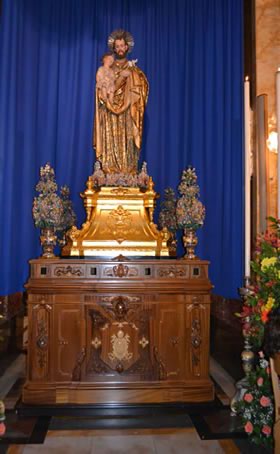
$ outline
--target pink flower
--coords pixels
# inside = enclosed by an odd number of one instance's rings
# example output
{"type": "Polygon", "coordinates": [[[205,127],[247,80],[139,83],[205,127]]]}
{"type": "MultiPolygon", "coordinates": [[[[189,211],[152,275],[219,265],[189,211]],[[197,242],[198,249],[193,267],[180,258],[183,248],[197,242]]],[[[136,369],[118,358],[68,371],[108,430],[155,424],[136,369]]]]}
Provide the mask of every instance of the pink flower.
{"type": "Polygon", "coordinates": [[[246,393],[243,398],[244,400],[245,401],[249,403],[251,403],[253,400],[253,395],[250,393],[246,393]]]}
{"type": "Polygon", "coordinates": [[[245,432],[249,434],[251,434],[253,431],[253,426],[251,422],[249,421],[247,421],[246,425],[244,427],[245,432]]]}
{"type": "Polygon", "coordinates": [[[267,425],[264,425],[262,428],[262,433],[266,435],[270,435],[271,433],[271,427],[267,425]]]}
{"type": "Polygon", "coordinates": [[[6,427],[4,423],[2,421],[0,424],[0,436],[3,436],[4,435],[6,431],[6,427]]]}
{"type": "Polygon", "coordinates": [[[260,386],[264,385],[263,384],[263,380],[264,381],[262,377],[259,377],[257,381],[257,385],[260,386]]]}
{"type": "Polygon", "coordinates": [[[275,285],[275,281],[271,280],[267,283],[268,288],[269,287],[273,287],[275,285]]]}
{"type": "Polygon", "coordinates": [[[266,397],[267,396],[262,396],[260,400],[260,403],[262,407],[267,407],[269,406],[271,402],[270,398],[266,397]]]}

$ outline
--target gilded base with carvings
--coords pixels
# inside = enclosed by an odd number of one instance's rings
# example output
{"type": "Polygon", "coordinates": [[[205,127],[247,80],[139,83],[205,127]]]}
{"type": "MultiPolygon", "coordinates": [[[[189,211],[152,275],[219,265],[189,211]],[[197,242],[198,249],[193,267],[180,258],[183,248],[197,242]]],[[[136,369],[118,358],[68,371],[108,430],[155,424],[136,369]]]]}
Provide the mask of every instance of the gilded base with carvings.
{"type": "Polygon", "coordinates": [[[80,231],[74,226],[68,233],[68,241],[61,254],[65,256],[99,256],[109,257],[122,255],[127,256],[169,256],[169,249],[167,244],[170,234],[166,229],[159,231],[153,221],[153,216],[157,195],[153,188],[153,183],[151,178],[146,190],[138,187],[113,187],[103,186],[97,189],[89,176],[86,190],[81,195],[84,201],[87,218],[80,231]]]}

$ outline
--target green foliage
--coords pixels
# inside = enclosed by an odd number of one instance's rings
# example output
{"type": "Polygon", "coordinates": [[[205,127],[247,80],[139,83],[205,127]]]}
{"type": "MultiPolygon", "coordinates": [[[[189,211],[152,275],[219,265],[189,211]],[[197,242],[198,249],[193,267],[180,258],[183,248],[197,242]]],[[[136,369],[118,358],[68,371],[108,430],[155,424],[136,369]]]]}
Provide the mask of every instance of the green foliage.
{"type": "MultiPolygon", "coordinates": [[[[251,268],[253,272],[254,284],[248,287],[249,294],[246,298],[241,314],[237,314],[241,319],[243,323],[243,333],[255,350],[259,349],[263,346],[265,327],[271,311],[277,309],[280,305],[280,263],[279,259],[280,235],[280,221],[274,218],[270,217],[270,231],[259,236],[257,240],[255,257],[251,264],[251,268]]],[[[270,373],[268,362],[264,357],[262,353],[260,353],[259,365],[248,375],[248,388],[241,402],[237,404],[237,409],[242,415],[245,430],[254,443],[272,446],[273,442],[272,434],[273,420],[273,393],[270,373]]]]}
{"type": "Polygon", "coordinates": [[[159,216],[159,224],[160,228],[168,227],[166,228],[171,232],[175,232],[177,228],[176,209],[176,196],[174,190],[169,187],[164,190],[164,199],[162,203],[161,204],[161,210],[159,216]]]}
{"type": "Polygon", "coordinates": [[[244,429],[251,441],[258,445],[263,445],[272,448],[273,442],[272,432],[274,420],[274,403],[269,364],[261,351],[259,354],[259,363],[255,370],[249,373],[248,378],[248,387],[241,402],[236,403],[236,409],[241,416],[244,425],[244,429]]]}
{"type": "Polygon", "coordinates": [[[273,218],[269,218],[271,222],[271,231],[259,236],[257,240],[255,259],[251,264],[251,268],[254,274],[255,284],[249,287],[250,292],[240,314],[237,314],[243,319],[243,329],[245,334],[249,339],[250,343],[257,348],[261,347],[263,342],[264,328],[271,310],[280,306],[280,265],[279,256],[280,236],[279,221],[273,218]]]}
{"type": "Polygon", "coordinates": [[[41,229],[46,228],[52,228],[56,231],[62,231],[70,228],[75,223],[76,217],[72,207],[72,203],[69,197],[70,193],[68,186],[62,186],[60,193],[60,197],[57,193],[57,185],[55,179],[55,173],[48,162],[45,166],[40,168],[40,179],[36,186],[36,190],[40,194],[36,197],[34,197],[32,210],[35,226],[41,229]]]}
{"type": "Polygon", "coordinates": [[[196,230],[202,226],[204,222],[205,216],[205,208],[202,203],[198,200],[199,196],[199,187],[197,184],[197,176],[194,168],[190,167],[188,169],[184,170],[182,174],[181,181],[178,187],[178,190],[181,195],[177,202],[176,213],[177,219],[177,223],[179,228],[196,230]]]}

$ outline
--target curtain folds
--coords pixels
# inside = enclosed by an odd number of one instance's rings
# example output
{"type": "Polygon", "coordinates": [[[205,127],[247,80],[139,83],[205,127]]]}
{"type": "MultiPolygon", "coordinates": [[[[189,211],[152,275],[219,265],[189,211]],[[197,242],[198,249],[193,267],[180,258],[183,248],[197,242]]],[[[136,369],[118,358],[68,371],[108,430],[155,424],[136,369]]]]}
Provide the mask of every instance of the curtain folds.
{"type": "Polygon", "coordinates": [[[49,161],[55,169],[58,185],[69,184],[80,225],[84,221],[85,215],[79,193],[83,191],[86,179],[92,172],[94,157],[92,146],[95,74],[106,47],[107,37],[115,28],[126,28],[134,35],[135,47],[131,58],[138,59],[138,65],[146,74],[150,84],[150,92],[144,126],[144,136],[141,160],[147,161],[149,174],[154,178],[156,191],[162,193],[167,186],[177,187],[183,168],[191,164],[196,168],[202,201],[206,205],[207,215],[205,225],[199,235],[199,257],[211,260],[210,275],[216,292],[226,297],[234,297],[242,282],[243,268],[243,190],[242,96],[243,79],[242,56],[243,0],[118,0],[79,0],[44,0],[4,0],[0,28],[0,255],[1,265],[0,294],[4,295],[21,290],[28,277],[28,259],[40,256],[39,235],[32,222],[32,203],[35,185],[39,177],[39,167],[49,161]]]}

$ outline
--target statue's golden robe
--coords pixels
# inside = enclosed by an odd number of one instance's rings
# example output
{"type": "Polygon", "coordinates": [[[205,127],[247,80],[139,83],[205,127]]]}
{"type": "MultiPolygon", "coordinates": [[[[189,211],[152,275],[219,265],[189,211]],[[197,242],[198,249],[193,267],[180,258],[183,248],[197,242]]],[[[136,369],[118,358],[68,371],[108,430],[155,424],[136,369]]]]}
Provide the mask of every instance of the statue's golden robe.
{"type": "Polygon", "coordinates": [[[141,148],[142,138],[144,109],[147,102],[148,92],[148,83],[145,74],[138,68],[134,65],[130,65],[130,62],[126,61],[121,65],[117,62],[114,63],[113,68],[116,77],[115,88],[113,103],[111,104],[108,99],[104,100],[101,95],[100,90],[96,89],[96,96],[94,138],[94,146],[96,153],[96,158],[100,161],[105,172],[126,173],[136,173],[139,156],[139,152],[141,148]],[[123,70],[127,70],[131,73],[128,77],[124,77],[120,74],[123,70]]]}

